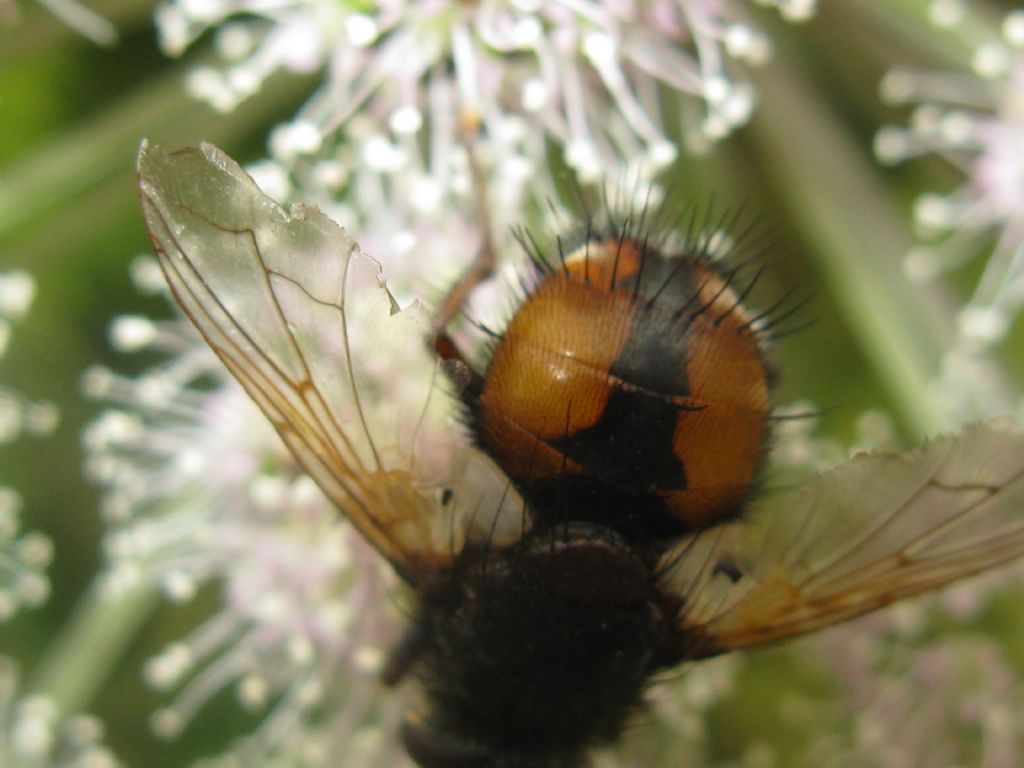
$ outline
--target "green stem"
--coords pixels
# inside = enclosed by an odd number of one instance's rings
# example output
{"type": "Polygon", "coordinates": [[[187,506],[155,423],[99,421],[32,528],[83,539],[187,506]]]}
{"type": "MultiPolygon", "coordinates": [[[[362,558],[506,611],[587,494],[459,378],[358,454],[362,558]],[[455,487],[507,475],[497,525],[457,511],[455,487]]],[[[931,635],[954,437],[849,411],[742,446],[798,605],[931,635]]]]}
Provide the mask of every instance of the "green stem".
{"type": "MultiPolygon", "coordinates": [[[[25,19],[16,19],[13,25],[7,27],[0,18],[0,66],[16,65],[19,60],[43,51],[54,51],[67,44],[94,45],[48,11],[33,4],[23,4],[22,14],[25,19]]],[[[119,34],[129,33],[149,19],[153,12],[154,0],[90,0],[86,5],[90,10],[110,23],[119,34]]]]}
{"type": "Polygon", "coordinates": [[[953,336],[951,305],[908,284],[899,264],[912,241],[905,222],[899,215],[900,208],[875,169],[868,148],[857,144],[826,106],[826,100],[803,79],[802,71],[787,63],[783,54],[757,81],[761,98],[758,114],[750,129],[760,156],[767,158],[765,172],[812,251],[848,323],[907,422],[908,428],[920,437],[951,427],[943,403],[933,394],[930,384],[939,370],[948,340],[953,336]]]}
{"type": "Polygon", "coordinates": [[[104,597],[95,583],[82,599],[69,620],[64,623],[60,632],[50,643],[44,655],[29,677],[26,693],[44,696],[56,706],[60,719],[89,708],[96,694],[123,657],[125,650],[158,603],[160,596],[156,588],[148,585],[136,587],[117,597],[104,597]]]}
{"type": "Polygon", "coordinates": [[[227,118],[184,94],[182,89],[185,67],[178,67],[161,78],[150,81],[82,126],[61,133],[59,138],[46,144],[0,172],[0,240],[27,228],[66,206],[80,203],[107,181],[120,180],[128,190],[135,153],[141,138],[147,136],[169,146],[194,143],[201,139],[222,143],[236,142],[278,115],[287,114],[289,107],[298,101],[297,95],[311,89],[308,82],[289,76],[272,77],[264,86],[259,96],[241,105],[227,118]]]}
{"type": "Polygon", "coordinates": [[[889,31],[906,45],[922,53],[926,52],[951,66],[961,67],[968,66],[975,51],[980,45],[999,38],[1000,17],[995,9],[983,2],[966,2],[963,18],[952,26],[940,27],[933,24],[930,7],[934,4],[928,0],[891,0],[868,2],[861,0],[848,0],[842,4],[847,13],[869,19],[889,31]]]}

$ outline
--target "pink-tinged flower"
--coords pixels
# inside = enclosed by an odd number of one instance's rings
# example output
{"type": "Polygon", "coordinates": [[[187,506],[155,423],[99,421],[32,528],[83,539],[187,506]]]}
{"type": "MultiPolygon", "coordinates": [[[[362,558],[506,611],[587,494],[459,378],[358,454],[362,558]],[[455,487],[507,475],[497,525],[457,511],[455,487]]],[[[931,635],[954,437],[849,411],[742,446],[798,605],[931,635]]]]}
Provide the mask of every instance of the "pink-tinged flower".
{"type": "MultiPolygon", "coordinates": [[[[0,484],[0,622],[8,620],[23,606],[36,607],[49,597],[50,585],[46,572],[52,558],[52,544],[46,536],[37,532],[21,533],[20,520],[22,501],[16,490],[0,484]]],[[[47,434],[57,426],[57,411],[51,404],[31,401],[13,390],[0,386],[0,447],[25,434],[39,436],[47,434]]],[[[34,298],[35,283],[29,274],[21,271],[0,272],[0,361],[4,355],[10,340],[12,324],[26,314],[34,298]]]]}
{"type": "MultiPolygon", "coordinates": [[[[173,701],[152,716],[156,732],[174,738],[216,693],[233,687],[243,707],[262,714],[261,724],[221,759],[237,765],[272,764],[283,756],[325,764],[346,745],[365,742],[365,765],[391,765],[395,740],[384,736],[396,726],[397,712],[380,703],[378,675],[385,649],[395,641],[400,615],[388,596],[392,578],[377,553],[356,534],[291,458],[265,419],[193,330],[182,321],[121,317],[113,325],[112,342],[123,351],[146,349],[164,354],[166,361],[133,380],[99,368],[86,374],[85,389],[113,406],[86,430],[87,471],[105,489],[103,509],[109,528],[105,543],[109,563],[102,583],[112,594],[140,581],[159,584],[171,601],[188,601],[205,583],[220,585],[220,610],[148,662],[144,676],[155,688],[174,692],[173,701]]],[[[143,259],[134,266],[135,281],[148,290],[166,290],[155,263],[143,259]]]]}
{"type": "Polygon", "coordinates": [[[104,735],[103,726],[94,717],[78,716],[67,720],[59,727],[56,706],[43,696],[19,696],[19,676],[17,664],[11,658],[0,656],[0,765],[16,768],[118,768],[122,765],[102,743],[104,735]]]}
{"type": "MultiPolygon", "coordinates": [[[[435,299],[463,272],[486,238],[494,240],[498,254],[518,253],[509,233],[558,196],[549,152],[559,153],[583,186],[605,179],[640,190],[678,154],[677,136],[699,150],[746,122],[755,102],[754,92],[743,71],[768,57],[771,44],[749,19],[746,3],[738,1],[674,0],[541,3],[525,0],[340,3],[329,0],[287,0],[275,3],[216,0],[178,0],[161,4],[156,17],[165,51],[177,56],[210,30],[223,64],[194,68],[187,82],[191,91],[225,112],[259,91],[266,77],[281,70],[301,74],[321,72],[323,82],[293,119],[271,131],[268,159],[248,169],[271,198],[313,203],[342,225],[383,265],[390,287],[402,299],[418,296],[435,299]]],[[[769,1],[787,19],[807,18],[814,8],[808,0],[769,1]]]]}
{"type": "Polygon", "coordinates": [[[888,74],[882,84],[883,96],[894,103],[915,105],[908,127],[885,127],[876,138],[876,152],[884,162],[896,162],[924,154],[934,154],[946,160],[963,174],[964,182],[951,192],[922,194],[915,207],[915,217],[923,233],[938,240],[937,244],[915,248],[907,257],[908,274],[924,280],[960,266],[982,249],[989,255],[974,294],[959,313],[960,338],[965,345],[982,346],[1002,340],[1024,303],[1024,12],[1014,11],[1005,17],[1000,38],[976,47],[972,72],[917,72],[899,69],[888,74]]]}
{"type": "MultiPolygon", "coordinates": [[[[748,121],[755,98],[743,68],[763,62],[770,53],[770,44],[738,0],[594,1],[487,0],[479,3],[385,1],[373,3],[341,3],[324,0],[288,0],[276,3],[217,0],[179,0],[163,4],[156,15],[163,46],[173,56],[181,53],[207,30],[216,28],[216,46],[226,65],[194,69],[188,83],[191,90],[225,112],[258,91],[267,77],[280,69],[302,74],[324,70],[327,80],[290,124],[281,127],[272,141],[273,154],[283,160],[323,155],[355,116],[368,116],[404,142],[411,136],[435,149],[458,143],[468,121],[491,140],[501,141],[512,117],[524,117],[544,128],[582,179],[595,179],[629,163],[660,169],[677,155],[673,137],[682,133],[692,147],[703,148],[748,121]],[[681,95],[679,111],[663,108],[664,91],[681,95]]],[[[785,19],[800,20],[813,13],[814,0],[778,0],[760,3],[777,7],[785,19]]]]}
{"type": "Polygon", "coordinates": [[[947,594],[900,605],[820,636],[807,646],[818,652],[840,686],[834,699],[804,700],[796,709],[810,725],[807,762],[817,764],[838,754],[850,754],[855,765],[882,766],[905,765],[929,766],[982,765],[994,768],[1014,768],[1024,759],[1024,731],[1019,716],[1024,700],[1013,658],[989,633],[956,622],[968,603],[978,612],[985,601],[985,582],[961,585],[947,594]],[[931,630],[940,621],[944,630],[936,637],[931,630]]]}
{"type": "MultiPolygon", "coordinates": [[[[556,146],[584,184],[603,179],[647,181],[676,157],[678,135],[700,149],[747,121],[755,99],[743,69],[768,57],[771,44],[750,19],[747,3],[739,0],[681,0],[536,3],[532,0],[490,0],[484,3],[426,2],[337,3],[324,0],[287,0],[273,3],[218,0],[174,0],[161,4],[156,16],[164,49],[177,56],[210,30],[223,65],[194,68],[187,82],[193,92],[225,112],[258,92],[269,75],[282,70],[300,74],[322,72],[324,81],[295,118],[272,131],[269,159],[250,168],[265,191],[279,201],[299,197],[318,206],[349,229],[386,268],[398,259],[430,266],[427,289],[449,284],[489,235],[505,246],[509,227],[526,219],[526,205],[555,197],[548,147],[556,146]],[[474,188],[473,164],[482,169],[486,188],[474,188]],[[490,232],[482,232],[482,208],[490,212],[490,232]]],[[[792,21],[806,19],[814,11],[814,0],[757,0],[792,21]]]]}

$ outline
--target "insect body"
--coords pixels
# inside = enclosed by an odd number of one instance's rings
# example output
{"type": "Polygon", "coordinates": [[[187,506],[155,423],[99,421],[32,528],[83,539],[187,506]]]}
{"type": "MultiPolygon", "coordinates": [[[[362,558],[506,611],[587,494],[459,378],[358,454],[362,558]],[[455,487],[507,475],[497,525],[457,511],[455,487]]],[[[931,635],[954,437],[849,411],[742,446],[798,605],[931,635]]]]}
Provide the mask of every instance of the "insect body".
{"type": "Polygon", "coordinates": [[[419,602],[408,636],[386,670],[389,681],[416,679],[422,696],[402,731],[406,749],[424,768],[570,768],[584,764],[588,748],[618,737],[655,673],[666,666],[815,630],[1006,562],[1024,553],[1024,435],[1012,423],[981,424],[907,454],[862,456],[797,488],[746,499],[766,439],[766,375],[749,316],[723,276],[694,254],[665,258],[632,241],[599,238],[548,270],[499,340],[485,377],[471,375],[464,391],[474,438],[455,428],[439,361],[422,342],[434,330],[429,314],[417,305],[400,310],[380,278],[379,269],[335,224],[314,209],[296,207],[289,214],[265,197],[234,162],[209,145],[170,154],[144,144],[139,157],[140,193],[153,246],[179,304],[341,513],[389,560],[419,602]],[[409,377],[393,397],[373,358],[389,350],[404,359],[409,377]]]}
{"type": "Polygon", "coordinates": [[[589,239],[552,268],[519,307],[496,345],[485,377],[468,394],[471,422],[479,444],[524,491],[536,520],[547,523],[586,519],[646,537],[678,535],[736,516],[759,464],[766,435],[767,375],[752,320],[725,278],[697,251],[663,255],[660,248],[612,231],[608,236],[589,239]]]}
{"type": "Polygon", "coordinates": [[[531,254],[540,274],[493,347],[486,372],[464,385],[463,396],[475,441],[507,474],[527,501],[528,524],[520,540],[498,551],[471,543],[440,587],[425,591],[413,635],[422,639],[414,669],[427,691],[426,719],[406,725],[405,738],[411,753],[423,766],[578,766],[587,747],[617,738],[654,674],[693,653],[703,640],[679,627],[680,599],[665,590],[660,555],[679,536],[736,518],[759,463],[767,425],[767,375],[754,324],[728,279],[696,247],[665,255],[663,245],[625,236],[625,226],[587,239],[553,266],[538,249],[531,254]]]}
{"type": "Polygon", "coordinates": [[[529,532],[511,548],[497,553],[463,551],[455,573],[450,575],[444,589],[426,592],[413,630],[424,639],[412,671],[422,684],[425,692],[423,713],[406,725],[404,739],[411,754],[422,766],[581,766],[585,747],[615,739],[638,704],[652,672],[658,668],[660,647],[674,635],[668,615],[657,604],[658,593],[651,570],[626,541],[602,526],[577,523],[549,530],[529,532]]]}

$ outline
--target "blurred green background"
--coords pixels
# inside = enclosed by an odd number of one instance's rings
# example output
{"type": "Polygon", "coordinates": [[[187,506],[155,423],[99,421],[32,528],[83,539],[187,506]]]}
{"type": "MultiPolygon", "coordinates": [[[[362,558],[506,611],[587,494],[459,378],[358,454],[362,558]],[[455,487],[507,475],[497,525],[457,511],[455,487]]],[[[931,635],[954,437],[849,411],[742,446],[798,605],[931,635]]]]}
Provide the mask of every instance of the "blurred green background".
{"type": "MultiPolygon", "coordinates": [[[[101,408],[80,395],[79,378],[95,362],[123,372],[142,371],[152,358],[116,355],[105,338],[109,322],[118,314],[170,315],[164,300],[139,296],[129,280],[128,262],[148,248],[134,192],[133,159],[142,136],[172,148],[209,139],[243,162],[263,156],[268,129],[292,116],[316,82],[277,75],[256,98],[225,116],[185,96],[181,82],[185,71],[206,55],[201,44],[182,61],[167,60],[157,48],[150,1],[108,0],[90,4],[114,23],[122,36],[116,46],[102,49],[76,35],[32,3],[20,3],[21,19],[0,31],[0,269],[25,268],[37,280],[38,296],[27,318],[17,324],[0,372],[1,384],[58,405],[62,419],[55,435],[0,447],[0,480],[24,496],[24,529],[45,531],[55,542],[51,600],[0,627],[0,651],[21,661],[29,687],[52,642],[68,629],[78,602],[102,563],[97,490],[82,479],[81,429],[101,408]]],[[[935,161],[881,171],[869,151],[874,131],[895,116],[876,99],[878,80],[895,58],[920,66],[943,65],[956,40],[937,47],[914,28],[852,12],[850,3],[825,3],[816,20],[796,29],[762,18],[778,46],[776,61],[754,76],[762,98],[753,123],[704,158],[683,157],[673,181],[683,196],[703,196],[711,190],[727,205],[745,201],[765,239],[777,240],[769,268],[775,286],[796,285],[815,296],[804,316],[818,319],[811,328],[781,342],[773,355],[782,373],[776,402],[808,399],[823,409],[822,433],[850,442],[858,415],[872,407],[889,411],[908,442],[938,425],[923,386],[951,330],[950,309],[972,286],[980,266],[968,266],[951,286],[924,292],[903,281],[899,261],[911,240],[908,222],[913,195],[925,188],[950,188],[957,178],[935,161]]],[[[247,723],[226,693],[171,748],[150,736],[146,718],[164,699],[141,684],[140,664],[193,626],[217,601],[210,589],[189,606],[140,611],[139,623],[124,630],[124,650],[110,647],[110,679],[97,698],[81,703],[107,722],[109,744],[129,764],[151,768],[182,766],[225,745],[226,734],[243,731],[247,723]]],[[[806,683],[785,654],[769,651],[759,673],[768,688],[806,683]]],[[[758,708],[755,697],[732,710],[724,744],[748,727],[770,729],[746,722],[758,708]]],[[[1008,381],[1024,366],[1019,329],[1003,346],[1008,381]]]]}
{"type": "MultiPolygon", "coordinates": [[[[0,30],[0,271],[23,267],[37,283],[37,297],[27,317],[15,325],[10,348],[2,364],[2,383],[34,399],[55,402],[62,413],[58,431],[48,438],[26,438],[0,448],[0,478],[24,497],[23,530],[43,530],[54,542],[56,554],[50,573],[53,595],[41,609],[24,612],[0,629],[0,651],[20,660],[27,686],[56,637],[68,629],[77,604],[102,563],[98,491],[82,478],[81,430],[102,408],[81,395],[80,378],[88,366],[99,363],[127,373],[138,372],[155,361],[144,354],[128,357],[114,353],[107,340],[108,324],[119,313],[167,317],[172,312],[162,298],[142,297],[130,282],[128,266],[133,257],[149,249],[134,190],[134,157],[143,136],[172,147],[210,139],[241,159],[260,157],[268,127],[293,115],[308,88],[285,78],[272,82],[261,98],[225,117],[184,95],[181,82],[188,65],[169,60],[158,51],[150,1],[116,0],[91,5],[116,25],[121,39],[113,48],[100,48],[74,33],[33,3],[22,3],[19,24],[0,30]]],[[[148,719],[161,700],[141,682],[141,663],[188,629],[212,606],[213,593],[184,608],[140,612],[141,623],[122,655],[113,647],[99,658],[115,666],[100,698],[84,704],[109,724],[111,746],[127,764],[143,766],[183,765],[225,743],[223,734],[238,708],[227,701],[214,716],[201,718],[173,750],[149,734],[148,719]]]]}

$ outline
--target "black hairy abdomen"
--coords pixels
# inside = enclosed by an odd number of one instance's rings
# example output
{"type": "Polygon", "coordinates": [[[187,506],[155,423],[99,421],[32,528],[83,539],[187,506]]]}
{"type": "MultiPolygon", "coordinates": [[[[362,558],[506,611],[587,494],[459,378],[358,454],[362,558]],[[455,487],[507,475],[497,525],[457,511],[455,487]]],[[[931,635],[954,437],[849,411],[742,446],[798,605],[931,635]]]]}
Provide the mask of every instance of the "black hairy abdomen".
{"type": "Polygon", "coordinates": [[[576,765],[587,748],[617,738],[640,701],[651,672],[652,631],[647,600],[636,600],[613,606],[582,603],[551,592],[543,580],[524,575],[514,561],[473,566],[449,586],[443,599],[425,602],[417,618],[416,633],[424,641],[415,671],[431,704],[427,715],[430,728],[456,737],[461,743],[479,746],[496,756],[493,766],[563,767],[576,765]]]}

